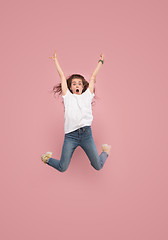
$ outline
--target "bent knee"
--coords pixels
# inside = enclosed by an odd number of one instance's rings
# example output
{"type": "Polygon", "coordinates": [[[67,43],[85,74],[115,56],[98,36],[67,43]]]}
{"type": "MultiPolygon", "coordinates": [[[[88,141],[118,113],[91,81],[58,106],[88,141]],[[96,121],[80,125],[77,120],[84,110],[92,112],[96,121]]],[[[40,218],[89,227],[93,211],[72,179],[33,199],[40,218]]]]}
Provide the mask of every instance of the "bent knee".
{"type": "Polygon", "coordinates": [[[100,171],[102,168],[102,166],[94,166],[92,165],[95,170],[100,171]]]}
{"type": "Polygon", "coordinates": [[[60,172],[64,172],[69,168],[67,167],[62,167],[58,170],[60,170],[60,172]]]}
{"type": "Polygon", "coordinates": [[[98,171],[99,171],[103,168],[94,168],[98,171]]]}

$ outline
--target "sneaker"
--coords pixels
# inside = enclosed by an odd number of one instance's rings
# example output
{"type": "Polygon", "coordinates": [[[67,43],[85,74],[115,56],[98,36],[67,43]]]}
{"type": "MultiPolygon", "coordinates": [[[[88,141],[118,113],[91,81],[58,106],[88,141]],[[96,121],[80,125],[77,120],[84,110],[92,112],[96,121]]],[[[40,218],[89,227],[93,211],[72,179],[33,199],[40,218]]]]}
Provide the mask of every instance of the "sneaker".
{"type": "Polygon", "coordinates": [[[102,144],[102,151],[105,152],[109,155],[110,154],[111,146],[111,145],[106,144],[102,144]]]}
{"type": "Polygon", "coordinates": [[[46,164],[48,160],[48,159],[52,157],[52,152],[46,152],[45,154],[41,155],[41,160],[46,164]]]}

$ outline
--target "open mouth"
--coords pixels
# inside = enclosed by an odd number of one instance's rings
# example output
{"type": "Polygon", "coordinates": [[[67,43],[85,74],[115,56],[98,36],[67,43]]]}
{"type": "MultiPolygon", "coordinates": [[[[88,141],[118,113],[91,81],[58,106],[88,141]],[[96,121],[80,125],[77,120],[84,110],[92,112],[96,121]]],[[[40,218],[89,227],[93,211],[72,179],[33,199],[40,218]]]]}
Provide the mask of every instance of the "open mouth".
{"type": "Polygon", "coordinates": [[[76,89],[76,92],[79,92],[79,89],[76,89]]]}

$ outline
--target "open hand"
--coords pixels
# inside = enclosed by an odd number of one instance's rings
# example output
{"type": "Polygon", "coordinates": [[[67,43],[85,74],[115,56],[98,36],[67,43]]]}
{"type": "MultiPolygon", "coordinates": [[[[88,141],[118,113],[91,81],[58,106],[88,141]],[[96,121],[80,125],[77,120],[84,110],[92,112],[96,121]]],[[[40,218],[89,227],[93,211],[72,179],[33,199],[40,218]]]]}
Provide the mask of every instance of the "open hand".
{"type": "Polygon", "coordinates": [[[52,57],[48,57],[54,60],[58,59],[57,58],[56,53],[56,51],[55,51],[52,57]]]}

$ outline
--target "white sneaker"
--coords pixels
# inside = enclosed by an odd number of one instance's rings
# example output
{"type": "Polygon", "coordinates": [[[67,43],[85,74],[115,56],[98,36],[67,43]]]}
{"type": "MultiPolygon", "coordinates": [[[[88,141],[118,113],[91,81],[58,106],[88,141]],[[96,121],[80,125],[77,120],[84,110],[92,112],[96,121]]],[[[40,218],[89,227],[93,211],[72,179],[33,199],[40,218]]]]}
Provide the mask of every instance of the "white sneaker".
{"type": "Polygon", "coordinates": [[[109,155],[110,154],[111,146],[111,145],[106,144],[102,144],[102,151],[105,152],[109,155]]]}
{"type": "Polygon", "coordinates": [[[46,164],[48,160],[48,159],[52,157],[52,152],[46,152],[45,154],[41,155],[41,160],[46,164]]]}

